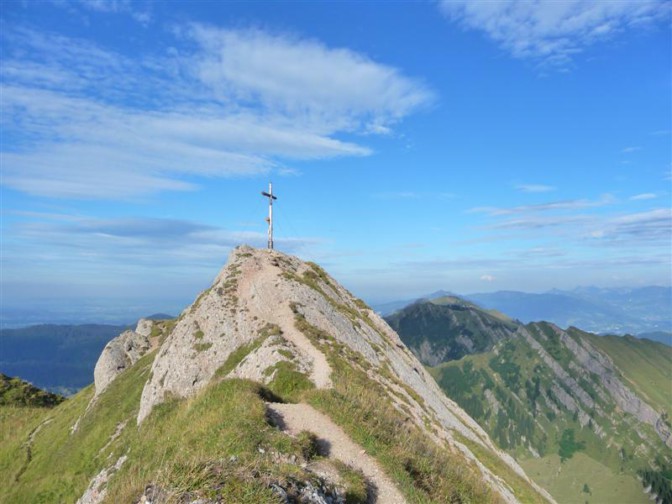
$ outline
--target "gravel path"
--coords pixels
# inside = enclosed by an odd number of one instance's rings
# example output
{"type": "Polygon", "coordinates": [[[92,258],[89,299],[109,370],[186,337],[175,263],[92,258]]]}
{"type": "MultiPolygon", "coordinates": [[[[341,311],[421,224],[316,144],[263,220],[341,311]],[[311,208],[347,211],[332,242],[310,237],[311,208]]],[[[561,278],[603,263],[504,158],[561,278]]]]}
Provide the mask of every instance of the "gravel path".
{"type": "Polygon", "coordinates": [[[323,352],[316,348],[304,334],[295,328],[295,316],[290,307],[288,302],[277,298],[278,291],[276,285],[278,281],[278,269],[260,268],[248,273],[243,277],[239,286],[240,299],[244,300],[251,315],[255,315],[265,320],[271,321],[279,325],[283,332],[282,336],[297,347],[301,353],[313,364],[310,377],[317,388],[327,389],[332,387],[331,374],[331,368],[323,352]]]}
{"type": "Polygon", "coordinates": [[[351,440],[347,434],[328,417],[306,404],[290,404],[266,403],[270,416],[282,430],[294,435],[304,430],[314,433],[318,438],[322,454],[339,460],[353,468],[361,470],[370,484],[369,497],[369,504],[406,504],[406,501],[393,483],[381,469],[376,460],[366,454],[362,448],[351,440]]]}

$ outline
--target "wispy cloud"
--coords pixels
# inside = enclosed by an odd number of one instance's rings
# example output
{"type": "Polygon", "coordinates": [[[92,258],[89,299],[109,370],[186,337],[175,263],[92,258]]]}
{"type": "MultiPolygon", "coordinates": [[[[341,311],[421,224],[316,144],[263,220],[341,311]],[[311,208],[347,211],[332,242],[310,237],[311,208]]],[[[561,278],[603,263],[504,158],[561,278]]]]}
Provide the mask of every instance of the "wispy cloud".
{"type": "Polygon", "coordinates": [[[223,30],[195,24],[189,32],[204,50],[197,59],[195,70],[199,80],[209,87],[215,97],[228,100],[233,96],[238,103],[253,102],[273,112],[281,112],[293,118],[300,117],[305,123],[315,126],[318,130],[379,131],[387,132],[389,127],[432,99],[432,95],[420,82],[408,78],[395,68],[373,62],[365,56],[346,49],[331,49],[316,41],[301,39],[284,34],[278,35],[256,30],[223,30]]]}
{"type": "Polygon", "coordinates": [[[327,47],[315,41],[255,30],[224,30],[191,24],[180,31],[174,47],[164,55],[131,59],[81,40],[16,27],[4,34],[8,49],[1,71],[3,104],[1,123],[4,137],[2,157],[5,184],[20,191],[45,196],[112,199],[135,197],[159,191],[196,189],[202,177],[250,176],[274,170],[285,173],[287,161],[371,155],[369,147],[336,138],[341,133],[368,135],[375,131],[390,131],[401,119],[432,101],[432,92],[419,81],[406,77],[398,69],[377,63],[358,53],[327,47]]]}
{"type": "Polygon", "coordinates": [[[672,243],[672,209],[656,209],[645,212],[623,215],[610,218],[595,227],[591,233],[591,237],[608,245],[615,245],[635,243],[639,246],[668,244],[672,243]]]}
{"type": "Polygon", "coordinates": [[[538,184],[520,184],[515,186],[517,190],[526,193],[540,193],[551,192],[557,189],[553,186],[538,184]]]}
{"type": "Polygon", "coordinates": [[[527,215],[522,217],[502,219],[486,226],[485,229],[494,230],[517,230],[530,231],[546,229],[553,229],[564,228],[588,222],[590,221],[590,217],[584,215],[552,216],[527,215]]]}
{"type": "Polygon", "coordinates": [[[556,201],[532,205],[524,205],[512,207],[476,207],[467,211],[471,213],[485,213],[491,216],[497,216],[517,214],[529,214],[553,211],[572,211],[605,206],[615,202],[614,196],[610,194],[604,194],[597,200],[580,199],[556,201]]]}
{"type": "Polygon", "coordinates": [[[580,0],[503,0],[493,1],[441,0],[440,9],[449,19],[461,23],[465,28],[481,30],[516,58],[530,58],[543,64],[564,67],[579,53],[592,44],[609,38],[623,31],[651,23],[669,16],[670,6],[668,2],[653,0],[590,1],[580,0]]]}
{"type": "Polygon", "coordinates": [[[496,278],[495,276],[488,274],[483,274],[485,275],[481,275],[480,279],[487,282],[493,282],[496,278]]]}
{"type": "MultiPolygon", "coordinates": [[[[30,220],[20,221],[11,226],[12,241],[5,246],[4,255],[7,260],[17,262],[40,261],[47,255],[51,264],[69,265],[92,262],[99,265],[102,260],[108,267],[141,268],[179,267],[187,262],[211,268],[218,266],[231,248],[244,243],[263,248],[267,238],[265,233],[251,231],[227,229],[186,220],[141,217],[110,219],[49,215],[38,216],[32,213],[30,220]]],[[[316,239],[300,237],[281,237],[276,240],[278,246],[291,253],[298,253],[320,241],[316,239]]]]}
{"type": "Polygon", "coordinates": [[[621,152],[627,154],[636,152],[641,150],[641,147],[635,146],[629,146],[622,149],[621,152]]]}
{"type": "Polygon", "coordinates": [[[613,215],[583,214],[559,216],[547,215],[526,215],[513,218],[504,218],[500,215],[494,216],[497,220],[481,228],[487,231],[506,232],[505,237],[509,239],[532,238],[539,241],[545,237],[564,241],[565,245],[572,243],[576,245],[625,245],[636,248],[667,245],[672,241],[672,209],[655,209],[647,212],[613,215]]]}
{"type": "Polygon", "coordinates": [[[51,0],[51,4],[68,10],[72,12],[78,8],[88,11],[105,14],[126,14],[132,17],[136,21],[143,25],[147,25],[151,22],[152,18],[150,11],[151,2],[145,2],[126,0],[51,0]]]}
{"type": "Polygon", "coordinates": [[[371,195],[374,199],[391,200],[418,200],[420,199],[427,200],[431,199],[446,200],[452,199],[458,197],[454,194],[445,192],[427,192],[405,191],[390,191],[386,192],[379,192],[371,195]]]}
{"type": "Polygon", "coordinates": [[[651,200],[657,198],[657,195],[653,193],[641,193],[643,194],[638,194],[631,197],[629,199],[633,201],[651,200]]]}

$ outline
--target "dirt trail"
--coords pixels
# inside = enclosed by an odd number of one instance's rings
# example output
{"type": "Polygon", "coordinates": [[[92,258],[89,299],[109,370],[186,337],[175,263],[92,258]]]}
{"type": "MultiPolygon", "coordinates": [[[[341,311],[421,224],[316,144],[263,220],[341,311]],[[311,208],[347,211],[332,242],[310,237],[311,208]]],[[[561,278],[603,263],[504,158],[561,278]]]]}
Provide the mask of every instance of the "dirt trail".
{"type": "Polygon", "coordinates": [[[347,434],[328,417],[317,411],[307,404],[289,404],[267,403],[269,414],[282,430],[294,435],[304,430],[314,433],[318,438],[325,455],[337,459],[354,468],[361,470],[370,485],[369,496],[369,504],[403,504],[407,502],[392,482],[381,469],[375,459],[366,454],[362,448],[351,440],[347,434]]]}
{"type": "Polygon", "coordinates": [[[305,335],[294,327],[295,319],[294,314],[288,304],[282,306],[276,313],[278,317],[278,324],[282,329],[283,333],[283,337],[298,347],[300,351],[312,359],[313,367],[310,376],[316,387],[322,389],[327,389],[332,387],[331,374],[331,368],[323,352],[316,348],[305,335]]]}
{"type": "Polygon", "coordinates": [[[250,310],[251,314],[267,320],[271,320],[279,325],[283,332],[282,336],[297,347],[301,353],[310,359],[313,366],[310,377],[317,388],[327,389],[332,387],[331,374],[331,368],[323,352],[316,348],[305,335],[295,328],[295,317],[287,301],[277,299],[277,290],[273,287],[277,280],[277,270],[261,267],[252,274],[247,274],[239,287],[240,299],[255,301],[246,303],[246,308],[250,310]]]}
{"type": "Polygon", "coordinates": [[[29,433],[29,435],[23,446],[25,447],[26,453],[26,459],[25,461],[15,476],[15,481],[18,482],[30,463],[32,459],[32,449],[35,438],[42,428],[48,424],[53,421],[53,418],[48,418],[43,421],[29,433]]]}

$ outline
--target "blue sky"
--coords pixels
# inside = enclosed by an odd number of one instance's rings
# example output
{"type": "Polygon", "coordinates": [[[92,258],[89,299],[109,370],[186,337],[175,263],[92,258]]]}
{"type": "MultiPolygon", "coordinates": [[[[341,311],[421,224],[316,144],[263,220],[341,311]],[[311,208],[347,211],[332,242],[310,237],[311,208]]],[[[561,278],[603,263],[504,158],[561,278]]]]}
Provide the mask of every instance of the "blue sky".
{"type": "Polygon", "coordinates": [[[260,193],[272,179],[276,195],[276,248],[322,264],[357,295],[374,302],[411,297],[439,289],[465,293],[510,289],[535,292],[581,285],[614,286],[670,285],[672,262],[670,2],[651,1],[347,2],[128,2],[119,0],[15,2],[1,2],[2,309],[21,307],[94,319],[131,318],[153,311],[177,312],[213,280],[232,247],[243,242],[264,247],[266,204],[260,193]]]}

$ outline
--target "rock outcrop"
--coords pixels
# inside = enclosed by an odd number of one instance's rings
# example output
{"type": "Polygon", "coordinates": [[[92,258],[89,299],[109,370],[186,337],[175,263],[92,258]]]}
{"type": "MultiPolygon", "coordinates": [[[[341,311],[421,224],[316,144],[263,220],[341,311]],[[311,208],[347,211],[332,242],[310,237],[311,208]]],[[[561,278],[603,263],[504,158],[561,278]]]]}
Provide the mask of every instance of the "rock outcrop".
{"type": "Polygon", "coordinates": [[[135,331],[129,330],[125,331],[108,343],[103,350],[97,362],[94,370],[95,396],[103,392],[106,388],[120,373],[134,364],[151,349],[150,337],[153,324],[151,320],[140,319],[135,331]]]}

